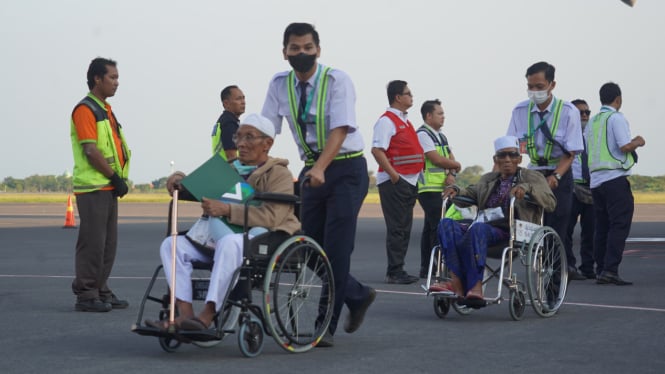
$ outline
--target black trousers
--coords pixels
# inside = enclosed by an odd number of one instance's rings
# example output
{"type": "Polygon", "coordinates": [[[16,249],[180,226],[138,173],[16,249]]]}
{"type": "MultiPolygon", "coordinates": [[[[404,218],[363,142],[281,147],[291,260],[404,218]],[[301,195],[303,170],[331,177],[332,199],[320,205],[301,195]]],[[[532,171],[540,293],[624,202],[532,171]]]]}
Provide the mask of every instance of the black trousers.
{"type": "Polygon", "coordinates": [[[582,273],[589,274],[594,273],[593,241],[594,231],[594,206],[591,204],[586,204],[580,201],[573,195],[571,213],[568,224],[568,229],[564,238],[562,238],[567,254],[569,251],[573,252],[573,233],[579,219],[581,229],[580,244],[580,256],[581,262],[579,269],[582,273]]]}
{"type": "Polygon", "coordinates": [[[618,267],[621,262],[626,240],[630,232],[634,208],[634,199],[628,178],[624,176],[603,183],[598,187],[591,189],[594,202],[595,224],[594,247],[594,257],[597,263],[597,274],[606,271],[618,273],[618,267]]]}
{"type": "Polygon", "coordinates": [[[423,192],[418,194],[418,201],[424,212],[424,221],[420,245],[421,258],[420,269],[426,271],[429,265],[430,257],[432,248],[438,244],[437,229],[439,223],[442,217],[442,206],[443,200],[441,192],[423,192]]]}
{"type": "MultiPolygon", "coordinates": [[[[326,252],[332,267],[335,286],[335,298],[332,318],[329,329],[332,334],[335,332],[343,305],[346,304],[349,309],[353,310],[363,303],[369,295],[369,288],[358,281],[350,274],[351,256],[354,249],[358,215],[362,204],[367,193],[369,183],[366,160],[363,156],[352,159],[333,161],[324,172],[325,184],[316,188],[305,186],[301,192],[303,208],[301,220],[304,232],[318,242],[326,252]]],[[[299,179],[301,180],[310,168],[306,166],[301,172],[299,179]]]]}
{"type": "Polygon", "coordinates": [[[112,191],[96,191],[76,195],[76,202],[80,220],[79,230],[75,256],[75,278],[72,284],[72,289],[79,301],[97,298],[108,298],[112,293],[107,284],[115,260],[117,247],[117,231],[118,209],[117,197],[113,196],[112,191]]]}
{"type": "Polygon", "coordinates": [[[409,242],[413,218],[413,210],[417,195],[417,187],[400,178],[398,182],[394,184],[389,180],[378,185],[382,211],[383,213],[387,231],[386,236],[387,269],[386,274],[393,276],[404,272],[405,257],[408,249],[409,242]]]}
{"type": "MultiPolygon", "coordinates": [[[[568,223],[572,206],[573,194],[573,183],[572,171],[569,169],[561,178],[557,187],[552,190],[557,200],[556,209],[552,212],[544,214],[544,224],[551,227],[559,236],[563,240],[566,236],[568,229],[568,223]]],[[[576,261],[575,256],[571,247],[566,249],[567,267],[576,267],[576,261]]],[[[551,169],[545,173],[546,176],[552,174],[551,169]]]]}

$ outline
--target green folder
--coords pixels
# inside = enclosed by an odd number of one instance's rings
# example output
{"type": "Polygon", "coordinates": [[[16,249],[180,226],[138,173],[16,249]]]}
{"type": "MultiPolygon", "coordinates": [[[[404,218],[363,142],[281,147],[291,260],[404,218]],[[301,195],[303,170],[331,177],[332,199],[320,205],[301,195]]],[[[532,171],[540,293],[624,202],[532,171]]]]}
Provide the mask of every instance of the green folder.
{"type": "Polygon", "coordinates": [[[219,154],[216,154],[191,173],[182,179],[181,183],[199,202],[204,197],[211,199],[217,199],[229,202],[242,203],[253,193],[253,189],[245,181],[219,154]]]}
{"type": "MultiPolygon", "coordinates": [[[[254,189],[218,154],[216,154],[184,178],[182,179],[181,184],[195,197],[197,201],[202,201],[203,197],[211,199],[217,199],[229,203],[242,204],[253,195],[254,189]]],[[[241,232],[243,227],[229,224],[225,217],[221,219],[235,232],[241,232]]]]}

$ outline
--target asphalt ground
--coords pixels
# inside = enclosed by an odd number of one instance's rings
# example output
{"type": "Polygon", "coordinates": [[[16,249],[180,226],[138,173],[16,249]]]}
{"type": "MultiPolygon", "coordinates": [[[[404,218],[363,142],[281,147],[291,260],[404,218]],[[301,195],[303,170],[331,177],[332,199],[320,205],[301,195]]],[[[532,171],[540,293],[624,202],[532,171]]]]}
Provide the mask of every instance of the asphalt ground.
{"type": "MultiPolygon", "coordinates": [[[[665,369],[665,244],[656,238],[664,236],[665,223],[653,218],[664,217],[662,207],[652,207],[652,218],[643,218],[639,208],[620,270],[623,277],[636,283],[632,286],[597,285],[592,281],[575,281],[571,283],[564,305],[554,317],[544,319],[528,308],[522,321],[511,321],[507,302],[485,308],[463,317],[452,311],[442,320],[434,314],[431,297],[425,297],[419,283],[411,285],[391,285],[383,283],[386,263],[384,245],[384,221],[369,214],[375,207],[365,209],[359,225],[351,272],[359,279],[377,289],[378,295],[361,328],[351,336],[338,329],[334,348],[318,348],[302,354],[286,353],[267,336],[263,352],[259,357],[248,359],[241,355],[235,335],[230,335],[212,349],[183,344],[176,353],[166,353],[160,347],[156,338],[136,335],[129,330],[137,317],[138,307],[151,275],[158,263],[158,246],[165,233],[166,209],[158,204],[121,205],[118,254],[110,284],[116,294],[130,301],[129,309],[100,313],[75,312],[70,285],[73,278],[73,255],[77,229],[63,229],[65,208],[61,206],[0,205],[0,355],[3,373],[179,373],[185,371],[242,373],[246,372],[283,373],[298,372],[343,373],[534,373],[584,372],[595,373],[662,373],[665,369]]],[[[419,264],[419,237],[422,221],[417,213],[407,256],[407,271],[416,274],[419,264]]],[[[181,227],[188,227],[198,214],[196,204],[181,209],[181,227]]]]}

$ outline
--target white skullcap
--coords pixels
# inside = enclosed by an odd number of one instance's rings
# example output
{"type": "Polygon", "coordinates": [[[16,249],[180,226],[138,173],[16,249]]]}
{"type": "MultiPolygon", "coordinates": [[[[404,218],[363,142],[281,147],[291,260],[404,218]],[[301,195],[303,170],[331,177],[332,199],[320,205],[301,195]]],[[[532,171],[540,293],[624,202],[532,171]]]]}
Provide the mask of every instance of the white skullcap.
{"type": "Polygon", "coordinates": [[[247,115],[244,119],[240,121],[241,125],[248,125],[254,127],[260,131],[264,134],[274,139],[275,135],[275,128],[272,122],[267,118],[259,114],[252,113],[252,114],[247,115]]]}
{"type": "Polygon", "coordinates": [[[494,144],[495,152],[505,148],[515,148],[519,149],[519,141],[517,137],[513,136],[504,136],[497,138],[494,142],[494,144]]]}

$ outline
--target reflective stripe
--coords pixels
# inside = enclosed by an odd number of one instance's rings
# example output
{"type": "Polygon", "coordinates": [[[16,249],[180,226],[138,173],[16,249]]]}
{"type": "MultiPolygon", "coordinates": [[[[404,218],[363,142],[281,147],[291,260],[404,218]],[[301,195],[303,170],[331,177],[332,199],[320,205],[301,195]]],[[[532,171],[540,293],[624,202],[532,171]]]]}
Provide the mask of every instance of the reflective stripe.
{"type": "MultiPolygon", "coordinates": [[[[532,111],[534,104],[531,100],[528,107],[527,145],[527,149],[529,154],[531,165],[542,165],[538,162],[541,158],[537,153],[535,142],[535,132],[542,126],[547,126],[546,120],[541,121],[541,123],[538,127],[534,129],[532,119],[533,115],[532,111]]],[[[554,106],[553,118],[550,131],[553,139],[557,132],[560,119],[561,109],[563,106],[563,100],[559,100],[555,98],[554,106]]],[[[548,166],[558,165],[560,158],[552,159],[551,156],[553,144],[549,139],[546,139],[545,148],[543,154],[543,158],[548,166]]]]}
{"type": "MultiPolygon", "coordinates": [[[[333,161],[345,160],[360,157],[364,156],[363,155],[363,151],[359,151],[357,152],[352,152],[341,154],[340,154],[333,159],[333,161]]],[[[306,166],[313,166],[316,161],[317,160],[306,160],[305,163],[306,166]]]]}
{"type": "MultiPolygon", "coordinates": [[[[425,154],[425,167],[418,181],[418,193],[427,192],[443,192],[445,181],[447,176],[446,169],[434,165],[430,159],[425,154]]],[[[424,132],[431,138],[435,146],[435,149],[438,155],[446,158],[450,158],[447,140],[441,133],[434,133],[431,128],[424,125],[419,128],[417,132],[424,132]]]]}
{"type": "MultiPolygon", "coordinates": [[[[325,121],[325,103],[328,92],[328,84],[329,78],[328,73],[332,68],[326,67],[321,70],[321,65],[319,65],[315,82],[317,91],[316,126],[317,148],[319,153],[324,149],[326,140],[325,121]],[[319,78],[323,75],[322,79],[319,78]]],[[[292,69],[287,78],[287,93],[289,101],[289,109],[294,122],[293,124],[302,149],[306,157],[306,161],[313,164],[316,160],[317,156],[306,142],[305,135],[302,131],[298,122],[298,106],[295,93],[295,73],[292,69]]]]}

